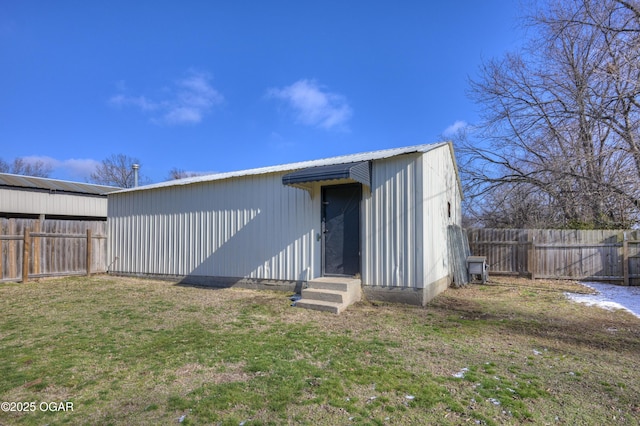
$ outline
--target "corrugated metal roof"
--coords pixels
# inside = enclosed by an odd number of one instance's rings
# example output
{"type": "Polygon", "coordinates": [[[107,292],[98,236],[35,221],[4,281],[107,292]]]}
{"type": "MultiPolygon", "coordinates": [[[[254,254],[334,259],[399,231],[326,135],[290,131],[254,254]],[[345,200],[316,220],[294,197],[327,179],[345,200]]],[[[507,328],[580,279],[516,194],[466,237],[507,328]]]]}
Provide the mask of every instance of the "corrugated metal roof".
{"type": "Polygon", "coordinates": [[[423,152],[427,152],[443,146],[449,145],[449,142],[442,142],[438,143],[426,144],[397,148],[361,153],[293,163],[229,172],[193,177],[126,189],[116,192],[119,193],[146,190],[167,187],[207,182],[238,177],[297,170],[313,167],[337,164],[350,163],[383,159],[405,154],[423,152]]]}
{"type": "Polygon", "coordinates": [[[3,173],[0,173],[0,186],[7,187],[24,188],[36,190],[45,190],[58,192],[97,195],[105,195],[110,192],[118,191],[123,188],[100,185],[44,178],[3,173]]]}

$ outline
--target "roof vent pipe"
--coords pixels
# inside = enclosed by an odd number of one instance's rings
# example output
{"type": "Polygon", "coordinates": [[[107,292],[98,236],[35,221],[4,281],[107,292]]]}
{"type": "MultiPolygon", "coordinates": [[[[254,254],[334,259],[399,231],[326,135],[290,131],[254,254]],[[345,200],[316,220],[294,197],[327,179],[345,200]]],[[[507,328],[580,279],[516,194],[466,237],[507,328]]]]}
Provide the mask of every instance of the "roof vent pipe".
{"type": "Polygon", "coordinates": [[[138,175],[139,165],[137,164],[133,164],[132,167],[134,175],[134,187],[138,187],[138,175]]]}

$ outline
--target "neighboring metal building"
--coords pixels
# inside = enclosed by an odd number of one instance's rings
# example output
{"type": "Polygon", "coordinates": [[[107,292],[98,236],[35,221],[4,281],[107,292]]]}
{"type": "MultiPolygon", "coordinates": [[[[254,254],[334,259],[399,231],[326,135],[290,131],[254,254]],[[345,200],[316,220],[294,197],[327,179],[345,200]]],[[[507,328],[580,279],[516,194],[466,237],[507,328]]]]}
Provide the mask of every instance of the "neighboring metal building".
{"type": "Polygon", "coordinates": [[[439,143],[386,150],[242,171],[190,178],[123,190],[109,194],[108,219],[110,273],[175,278],[187,283],[226,286],[236,285],[256,287],[294,288],[313,279],[324,276],[345,276],[360,277],[365,294],[371,299],[393,300],[423,305],[450,284],[453,276],[448,255],[447,227],[461,224],[461,188],[451,143],[439,143]]]}
{"type": "Polygon", "coordinates": [[[107,193],[121,189],[121,188],[36,177],[0,173],[0,217],[30,217],[81,218],[106,220],[107,212],[107,193]]]}
{"type": "Polygon", "coordinates": [[[0,282],[25,280],[29,277],[37,277],[67,275],[85,273],[107,272],[107,245],[106,239],[107,221],[107,192],[122,189],[120,188],[35,177],[0,173],[0,282]],[[28,261],[24,261],[24,253],[28,254],[28,261]]]}

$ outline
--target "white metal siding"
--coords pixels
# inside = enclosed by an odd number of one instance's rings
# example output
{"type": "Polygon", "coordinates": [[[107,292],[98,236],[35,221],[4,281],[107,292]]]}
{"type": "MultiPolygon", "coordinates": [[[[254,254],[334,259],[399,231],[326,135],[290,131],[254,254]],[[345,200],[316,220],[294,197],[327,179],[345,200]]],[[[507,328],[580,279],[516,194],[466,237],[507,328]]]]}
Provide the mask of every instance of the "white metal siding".
{"type": "Polygon", "coordinates": [[[90,196],[43,192],[24,190],[0,188],[0,212],[7,213],[60,215],[69,216],[80,216],[103,217],[107,217],[107,198],[90,196]]]}
{"type": "Polygon", "coordinates": [[[448,145],[441,148],[418,154],[409,154],[373,162],[371,192],[365,191],[363,203],[364,232],[362,264],[363,268],[363,284],[373,286],[422,288],[449,275],[447,244],[447,225],[461,223],[460,202],[461,197],[455,168],[448,145]],[[448,203],[451,203],[451,218],[448,217],[448,203]]]}
{"type": "Polygon", "coordinates": [[[371,191],[365,193],[363,204],[364,233],[362,260],[363,269],[362,278],[365,285],[389,287],[421,287],[422,281],[418,275],[422,269],[417,256],[418,250],[416,244],[421,238],[421,231],[416,220],[416,206],[420,199],[420,154],[410,154],[373,162],[371,191]]]}
{"type": "Polygon", "coordinates": [[[319,202],[313,200],[307,191],[284,186],[281,182],[282,173],[223,180],[205,183],[110,195],[109,216],[111,259],[118,258],[110,270],[116,272],[146,274],[213,276],[255,278],[278,280],[309,280],[318,274],[314,269],[315,234],[319,223],[319,202]]]}
{"type": "Polygon", "coordinates": [[[424,232],[423,239],[424,279],[425,283],[432,283],[450,274],[448,260],[447,229],[448,225],[461,225],[461,213],[460,209],[461,195],[451,154],[448,149],[439,149],[423,154],[423,174],[422,178],[424,211],[422,218],[424,232]],[[448,203],[451,203],[451,218],[448,213],[448,203]]]}

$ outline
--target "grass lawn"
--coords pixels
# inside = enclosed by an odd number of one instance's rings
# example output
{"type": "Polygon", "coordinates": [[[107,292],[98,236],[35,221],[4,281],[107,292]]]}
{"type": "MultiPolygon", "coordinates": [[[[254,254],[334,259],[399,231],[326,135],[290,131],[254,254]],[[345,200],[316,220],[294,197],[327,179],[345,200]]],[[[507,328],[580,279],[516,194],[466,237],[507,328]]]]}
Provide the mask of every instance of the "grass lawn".
{"type": "Polygon", "coordinates": [[[47,279],[27,284],[0,284],[0,401],[12,402],[9,412],[0,412],[0,424],[172,424],[273,425],[424,424],[452,425],[467,424],[640,424],[640,320],[628,313],[584,306],[565,300],[564,291],[588,291],[575,283],[494,278],[490,284],[447,290],[425,308],[361,301],[340,315],[291,308],[286,293],[232,289],[217,290],[178,286],[166,282],[105,276],[47,279]]]}

